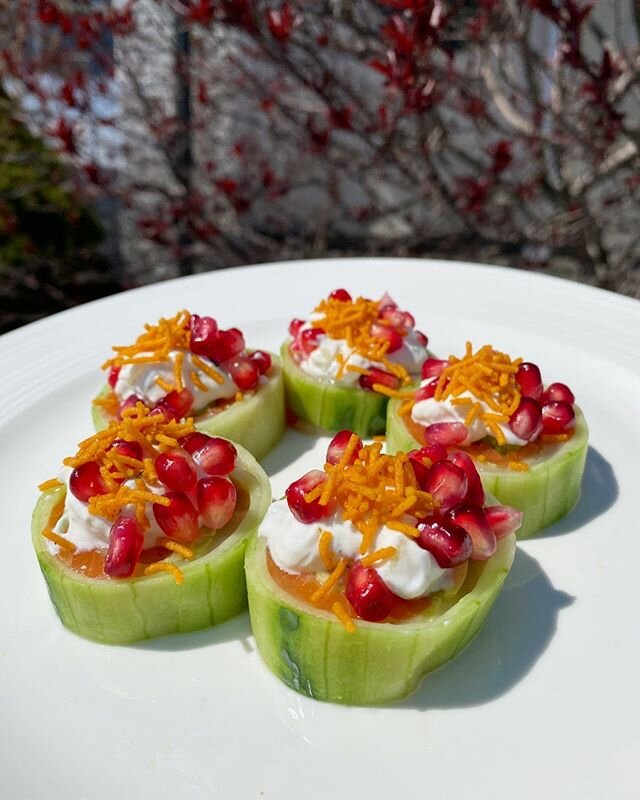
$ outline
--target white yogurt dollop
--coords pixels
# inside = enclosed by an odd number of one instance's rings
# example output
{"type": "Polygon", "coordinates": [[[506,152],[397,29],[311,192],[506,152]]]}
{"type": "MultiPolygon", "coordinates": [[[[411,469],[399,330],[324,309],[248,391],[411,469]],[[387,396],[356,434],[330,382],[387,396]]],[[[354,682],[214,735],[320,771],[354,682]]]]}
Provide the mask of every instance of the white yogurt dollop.
{"type": "MultiPolygon", "coordinates": [[[[122,402],[132,395],[137,395],[146,405],[153,406],[168,393],[155,381],[159,377],[169,384],[175,383],[173,361],[178,351],[171,351],[169,355],[171,361],[128,364],[121,367],[114,390],[117,397],[122,402]]],[[[182,378],[184,386],[191,392],[194,398],[193,412],[198,412],[216,400],[231,398],[240,390],[229,375],[220,366],[211,365],[224,381],[219,383],[199,369],[193,362],[193,353],[183,350],[182,378]],[[194,384],[191,375],[195,370],[200,380],[206,387],[206,392],[194,384]]]]}
{"type": "MultiPolygon", "coordinates": [[[[440,401],[433,398],[421,400],[413,405],[411,417],[414,422],[425,427],[435,423],[464,423],[472,403],[480,403],[483,412],[493,413],[488,405],[468,392],[463,392],[458,398],[469,398],[469,404],[453,405],[449,398],[440,401]]],[[[466,445],[482,439],[487,436],[494,436],[493,432],[489,429],[480,417],[476,416],[472,423],[468,427],[468,438],[461,444],[466,445]]],[[[507,424],[499,423],[500,428],[505,438],[506,444],[522,446],[528,442],[522,439],[515,434],[507,424]]],[[[431,380],[422,382],[423,386],[431,380]]]]}
{"type": "MultiPolygon", "coordinates": [[[[321,532],[327,530],[333,534],[332,547],[337,556],[352,559],[358,558],[362,536],[351,522],[343,520],[339,512],[328,518],[316,523],[303,524],[291,513],[286,500],[278,500],[271,505],[259,530],[259,535],[265,538],[272,558],[279,568],[291,574],[325,572],[325,567],[317,549],[321,532]]],[[[421,597],[453,586],[453,570],[440,568],[434,557],[402,533],[383,526],[376,535],[371,546],[372,551],[385,547],[394,546],[397,551],[393,557],[375,565],[375,569],[392,592],[406,600],[421,597]]]]}

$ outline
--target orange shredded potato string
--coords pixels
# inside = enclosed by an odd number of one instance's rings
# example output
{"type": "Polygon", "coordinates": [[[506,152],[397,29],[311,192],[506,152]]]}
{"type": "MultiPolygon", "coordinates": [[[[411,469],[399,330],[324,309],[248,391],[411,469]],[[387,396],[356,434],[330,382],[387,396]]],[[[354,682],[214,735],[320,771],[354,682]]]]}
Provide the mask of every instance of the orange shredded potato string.
{"type": "Polygon", "coordinates": [[[145,568],[144,573],[147,576],[162,572],[166,572],[172,575],[177,585],[180,585],[184,583],[184,575],[180,569],[176,565],[162,561],[150,564],[145,568]]]}
{"type": "Polygon", "coordinates": [[[368,567],[380,561],[387,560],[393,557],[398,549],[392,546],[388,546],[372,552],[360,559],[361,564],[366,567],[368,567]]]}
{"type": "Polygon", "coordinates": [[[507,465],[510,470],[523,472],[528,471],[529,465],[524,462],[510,460],[507,465]]]}
{"type": "Polygon", "coordinates": [[[185,546],[171,539],[162,539],[158,541],[159,545],[179,555],[186,560],[191,560],[194,556],[193,551],[185,546]]]}
{"type": "Polygon", "coordinates": [[[56,533],[52,530],[48,528],[42,529],[42,536],[60,547],[74,553],[77,548],[75,544],[56,533]]]}
{"type": "Polygon", "coordinates": [[[318,548],[321,559],[327,571],[332,571],[335,566],[335,559],[332,548],[333,534],[327,530],[323,530],[318,541],[318,548]]]}
{"type": "Polygon", "coordinates": [[[60,480],[56,478],[52,478],[42,483],[38,486],[39,491],[45,492],[50,490],[64,485],[60,480]]]}
{"type": "Polygon", "coordinates": [[[334,569],[329,576],[324,582],[310,597],[310,601],[315,604],[327,594],[330,590],[338,581],[344,572],[348,562],[346,558],[340,558],[334,569]]]}
{"type": "Polygon", "coordinates": [[[342,624],[348,633],[352,633],[356,631],[356,627],[351,617],[343,604],[339,601],[336,601],[332,604],[331,609],[334,614],[342,624]]]}

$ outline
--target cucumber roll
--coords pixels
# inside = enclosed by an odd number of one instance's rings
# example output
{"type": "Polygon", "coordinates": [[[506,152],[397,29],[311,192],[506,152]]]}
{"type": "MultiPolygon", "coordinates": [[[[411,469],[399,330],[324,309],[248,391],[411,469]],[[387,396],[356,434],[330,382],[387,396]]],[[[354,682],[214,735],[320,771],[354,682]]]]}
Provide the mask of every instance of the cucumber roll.
{"type": "Polygon", "coordinates": [[[195,431],[191,421],[170,423],[141,404],[124,412],[123,419],[81,443],[76,455],[66,460],[61,478],[44,482],[32,519],[32,541],[54,606],[63,624],[78,635],[101,643],[125,644],[163,635],[196,630],[220,623],[244,611],[247,602],[243,563],[247,543],[262,519],[271,499],[270,484],[264,472],[250,453],[229,441],[195,431]]]}
{"type": "Polygon", "coordinates": [[[501,502],[515,507],[524,512],[523,524],[518,532],[518,538],[529,537],[566,515],[578,501],[588,448],[588,427],[571,391],[564,383],[554,383],[544,388],[539,368],[533,363],[511,358],[487,345],[474,353],[469,343],[465,355],[444,361],[428,359],[423,366],[421,386],[403,398],[392,400],[388,407],[387,428],[387,446],[390,452],[419,449],[426,445],[463,450],[473,459],[485,488],[501,502]]]}
{"type": "Polygon", "coordinates": [[[248,549],[245,562],[251,622],[259,652],[266,666],[283,682],[300,693],[324,701],[361,705],[384,704],[403,698],[417,687],[424,676],[454,658],[478,632],[501,588],[515,555],[515,534],[522,515],[509,507],[484,505],[484,494],[473,465],[458,466],[447,458],[435,462],[423,454],[418,461],[401,452],[393,456],[382,453],[380,443],[364,446],[356,434],[343,430],[331,441],[324,469],[311,471],[289,486],[285,499],[273,503],[248,549]]]}
{"type": "Polygon", "coordinates": [[[158,409],[171,421],[193,416],[197,429],[209,434],[229,438],[247,449],[258,459],[262,459],[283,437],[285,426],[284,386],[280,359],[264,350],[246,350],[243,334],[237,329],[219,330],[215,319],[181,311],[176,316],[145,327],[145,331],[132,346],[113,347],[115,355],[102,366],[108,373],[108,384],[93,401],[92,416],[96,430],[102,430],[112,421],[120,418],[123,411],[141,402],[151,409],[158,409]]]}
{"type": "Polygon", "coordinates": [[[308,321],[294,319],[289,326],[290,338],[283,345],[281,353],[283,364],[287,405],[296,417],[321,429],[333,432],[348,428],[363,437],[384,433],[388,398],[396,395],[399,389],[418,378],[421,365],[427,356],[427,337],[415,328],[415,320],[409,312],[403,311],[386,295],[379,302],[360,297],[354,301],[345,289],[337,289],[317,306],[308,321]]]}

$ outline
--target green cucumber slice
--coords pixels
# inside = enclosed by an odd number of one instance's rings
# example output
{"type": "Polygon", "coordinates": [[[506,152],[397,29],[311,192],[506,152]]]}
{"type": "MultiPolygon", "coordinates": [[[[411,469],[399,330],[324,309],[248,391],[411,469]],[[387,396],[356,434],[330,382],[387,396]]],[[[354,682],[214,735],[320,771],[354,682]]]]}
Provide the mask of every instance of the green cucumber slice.
{"type": "Polygon", "coordinates": [[[386,412],[388,400],[386,396],[357,387],[348,387],[340,386],[309,376],[300,369],[291,357],[288,341],[282,345],[281,354],[283,366],[286,404],[298,418],[312,424],[321,429],[333,432],[348,429],[364,437],[384,433],[386,424],[386,412]]]}
{"type": "Polygon", "coordinates": [[[469,576],[465,585],[469,590],[443,613],[400,624],[371,623],[356,619],[356,631],[350,634],[332,614],[317,609],[283,591],[272,578],[266,565],[266,541],[260,537],[254,538],[248,547],[245,561],[251,622],[259,652],[267,667],[281,680],[296,691],[319,700],[356,705],[378,705],[400,699],[412,692],[426,674],[438,668],[459,654],[478,632],[502,586],[513,561],[515,550],[515,535],[500,540],[496,553],[486,562],[470,562],[469,576]]]}
{"type": "MultiPolygon", "coordinates": [[[[510,505],[524,512],[523,523],[517,534],[518,539],[528,538],[565,516],[575,505],[579,499],[588,448],[588,428],[583,413],[576,405],[576,426],[573,436],[565,443],[549,445],[548,455],[529,460],[529,469],[525,472],[517,472],[507,468],[487,463],[475,462],[485,490],[495,496],[501,504],[510,505]]],[[[392,400],[388,407],[387,428],[387,452],[392,453],[411,450],[422,446],[408,430],[398,412],[401,401],[392,400]]]]}
{"type": "Polygon", "coordinates": [[[167,560],[178,565],[184,575],[184,584],[178,585],[169,573],[123,579],[92,579],[79,574],[51,552],[41,532],[46,525],[52,508],[64,495],[66,488],[62,487],[43,493],[36,504],[32,520],[32,541],[53,604],[63,624],[78,635],[101,643],[126,644],[159,636],[202,629],[225,621],[242,612],[247,606],[244,559],[247,543],[261,522],[271,500],[271,490],[268,478],[253,456],[242,447],[238,447],[237,465],[231,477],[249,494],[249,506],[241,519],[233,518],[217,537],[228,536],[212,549],[210,539],[194,547],[196,557],[188,562],[171,555],[167,560]]]}
{"type": "MultiPolygon", "coordinates": [[[[284,395],[284,383],[282,366],[278,357],[272,354],[272,366],[267,382],[260,386],[259,390],[235,402],[224,410],[214,413],[205,411],[194,419],[196,429],[212,436],[221,436],[229,439],[245,448],[256,458],[261,460],[276,446],[284,434],[286,425],[284,395]]],[[[109,420],[98,405],[92,404],[92,417],[95,429],[99,431],[107,427],[109,420]]],[[[109,387],[105,387],[97,397],[101,397],[109,393],[109,387]]]]}

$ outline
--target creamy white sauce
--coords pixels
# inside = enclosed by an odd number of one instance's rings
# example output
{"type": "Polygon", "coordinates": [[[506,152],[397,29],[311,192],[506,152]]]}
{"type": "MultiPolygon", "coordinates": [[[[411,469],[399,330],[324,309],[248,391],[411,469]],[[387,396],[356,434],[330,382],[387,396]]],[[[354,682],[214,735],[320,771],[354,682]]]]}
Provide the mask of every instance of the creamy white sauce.
{"type": "MultiPolygon", "coordinates": [[[[415,403],[412,409],[411,417],[414,422],[425,427],[435,423],[464,423],[472,403],[480,403],[483,412],[493,413],[487,404],[465,391],[458,398],[469,398],[469,404],[452,405],[449,398],[439,401],[434,398],[425,399],[415,403]]],[[[478,415],[468,427],[468,435],[466,440],[460,444],[466,445],[482,439],[487,436],[494,436],[493,432],[488,428],[482,419],[478,415]]],[[[516,435],[507,424],[498,423],[507,444],[521,446],[528,443],[516,435]]],[[[423,381],[423,386],[432,380],[423,381]]]]}
{"type": "MultiPolygon", "coordinates": [[[[265,538],[272,558],[279,568],[291,574],[318,573],[327,571],[318,552],[318,543],[322,531],[329,530],[332,534],[332,549],[337,556],[352,559],[358,558],[362,536],[351,522],[343,520],[339,511],[332,516],[319,522],[306,524],[301,522],[291,513],[286,500],[278,500],[271,505],[259,529],[259,535],[265,538]]],[[[403,534],[383,526],[375,536],[370,551],[392,546],[398,550],[394,557],[375,565],[375,569],[392,592],[405,599],[422,597],[453,585],[453,569],[441,569],[432,555],[403,534]]]]}
{"type": "MultiPolygon", "coordinates": [[[[138,395],[146,405],[153,406],[167,393],[155,380],[159,377],[169,384],[174,385],[174,372],[173,361],[178,351],[171,351],[170,355],[171,361],[123,365],[121,369],[114,390],[116,396],[122,402],[132,395],[138,395]]],[[[234,397],[239,389],[231,377],[219,365],[211,365],[224,380],[220,384],[203,372],[193,363],[193,354],[189,351],[182,351],[184,355],[182,367],[182,379],[185,387],[193,394],[194,400],[193,411],[198,412],[216,400],[234,397]],[[194,370],[206,388],[205,392],[194,384],[191,375],[194,370]]]]}

